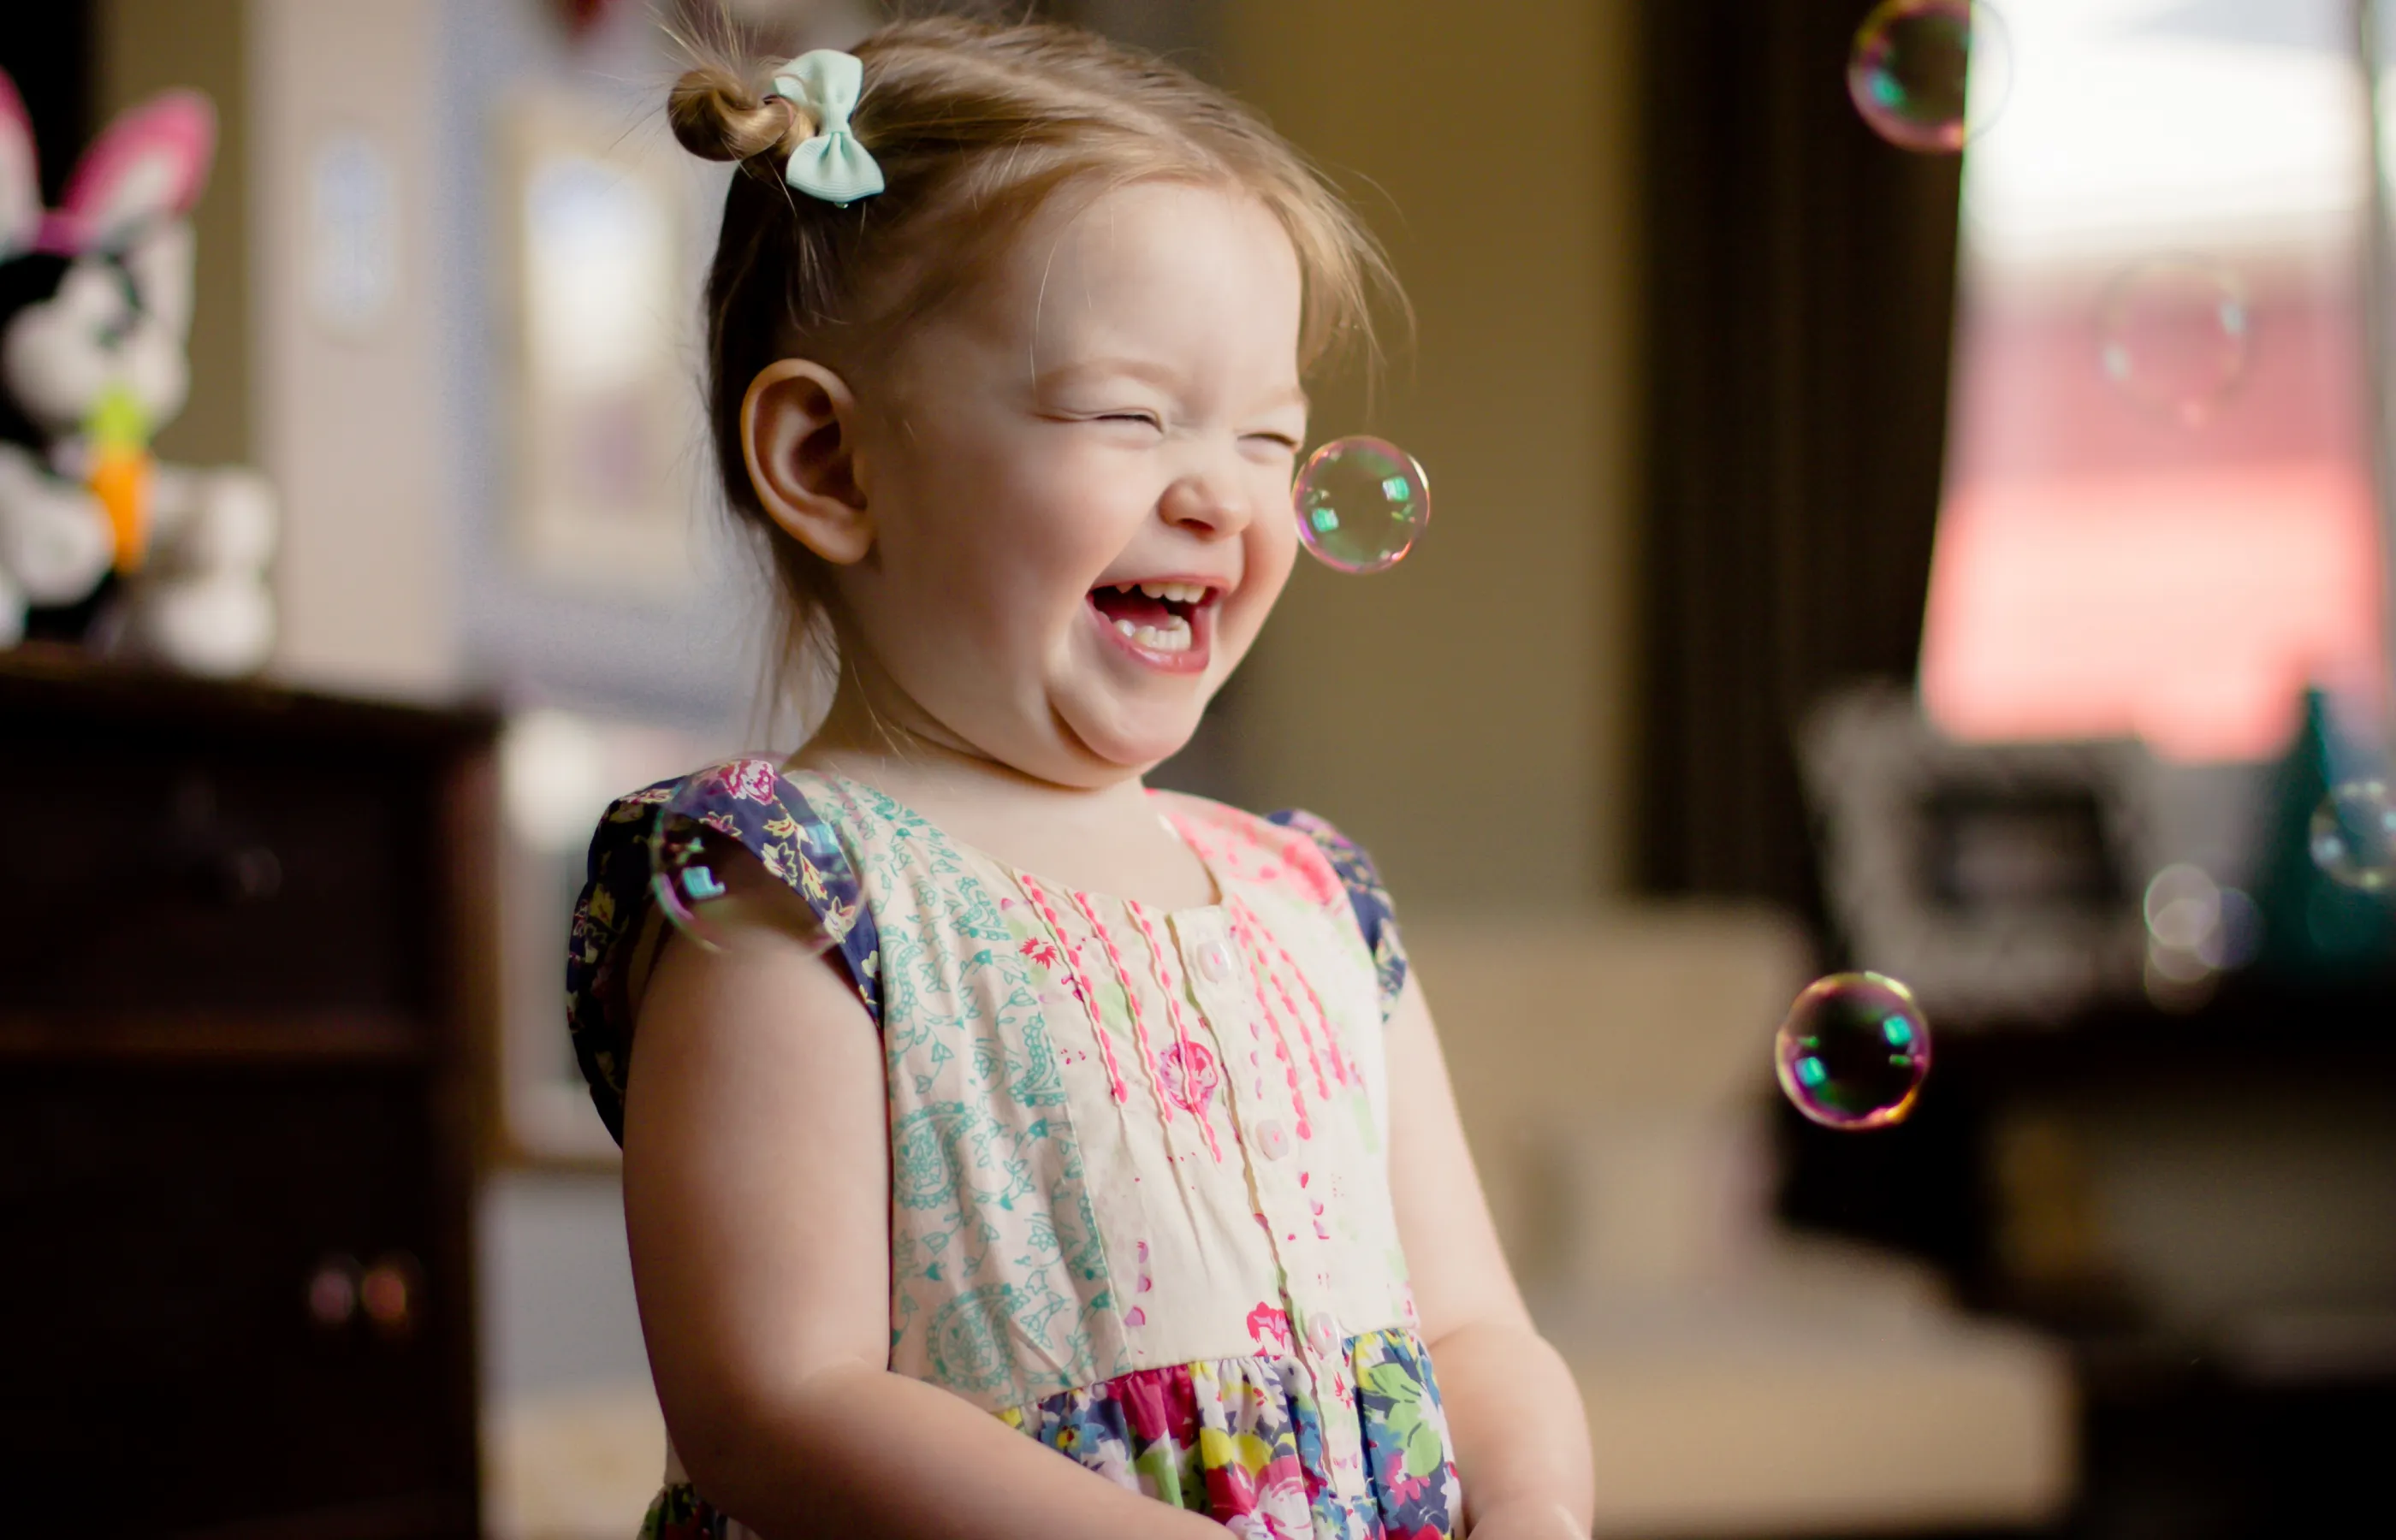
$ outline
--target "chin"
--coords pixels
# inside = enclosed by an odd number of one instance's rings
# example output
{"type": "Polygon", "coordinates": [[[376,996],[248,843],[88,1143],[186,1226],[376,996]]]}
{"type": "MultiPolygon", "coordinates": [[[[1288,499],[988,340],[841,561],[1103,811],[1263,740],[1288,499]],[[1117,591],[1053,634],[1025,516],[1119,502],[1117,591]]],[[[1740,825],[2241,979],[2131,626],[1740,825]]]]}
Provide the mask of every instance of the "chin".
{"type": "Polygon", "coordinates": [[[1089,759],[1098,763],[1091,767],[1096,778],[1103,780],[1144,773],[1182,750],[1195,733],[1201,712],[1177,713],[1173,721],[1082,721],[1070,710],[1062,713],[1062,719],[1089,759]]]}

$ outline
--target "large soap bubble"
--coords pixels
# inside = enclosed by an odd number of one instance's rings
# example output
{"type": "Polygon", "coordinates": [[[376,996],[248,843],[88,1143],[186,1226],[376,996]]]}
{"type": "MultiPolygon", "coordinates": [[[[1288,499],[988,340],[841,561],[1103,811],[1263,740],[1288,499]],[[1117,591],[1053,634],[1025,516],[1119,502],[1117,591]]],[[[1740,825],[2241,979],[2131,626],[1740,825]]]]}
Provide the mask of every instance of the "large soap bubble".
{"type": "Polygon", "coordinates": [[[1889,142],[1910,151],[1936,153],[1958,152],[1990,125],[2010,91],[2012,64],[2007,29],[1991,7],[1968,0],[1884,0],[1857,29],[1850,53],[1847,78],[1850,96],[1866,123],[1889,142]]]}
{"type": "Polygon", "coordinates": [[[1352,435],[1328,442],[1311,455],[1295,477],[1293,498],[1300,538],[1309,551],[1327,566],[1351,574],[1381,571],[1404,559],[1426,526],[1431,511],[1427,479],[1420,466],[1404,450],[1383,439],[1352,435]]]}
{"type": "Polygon", "coordinates": [[[1849,1131],[1877,1128],[1898,1122],[1910,1112],[1930,1066],[1931,1047],[1927,1022],[1908,987],[1876,973],[1841,973],[1817,980],[1800,994],[1777,1033],[1775,1054],[1777,1075],[1789,1100],[1807,1118],[1825,1126],[1849,1131]]]}

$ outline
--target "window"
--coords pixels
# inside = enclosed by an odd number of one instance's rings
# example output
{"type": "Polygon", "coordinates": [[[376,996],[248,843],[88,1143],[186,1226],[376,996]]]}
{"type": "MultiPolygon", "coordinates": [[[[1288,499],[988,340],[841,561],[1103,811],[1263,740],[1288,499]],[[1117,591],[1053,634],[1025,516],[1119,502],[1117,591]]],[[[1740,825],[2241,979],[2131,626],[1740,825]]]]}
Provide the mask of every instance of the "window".
{"type": "Polygon", "coordinates": [[[2176,760],[2250,760],[2276,754],[2296,729],[2302,689],[2318,684],[2358,708],[2376,706],[2383,678],[2381,539],[2374,487],[2363,277],[2369,181],[2368,110],[2349,0],[2001,0],[2013,54],[2011,97],[1966,156],[1962,278],[1948,470],[1925,623],[1921,679],[1926,709],[1946,730],[1966,739],[2044,739],[2136,735],[2176,760]]]}

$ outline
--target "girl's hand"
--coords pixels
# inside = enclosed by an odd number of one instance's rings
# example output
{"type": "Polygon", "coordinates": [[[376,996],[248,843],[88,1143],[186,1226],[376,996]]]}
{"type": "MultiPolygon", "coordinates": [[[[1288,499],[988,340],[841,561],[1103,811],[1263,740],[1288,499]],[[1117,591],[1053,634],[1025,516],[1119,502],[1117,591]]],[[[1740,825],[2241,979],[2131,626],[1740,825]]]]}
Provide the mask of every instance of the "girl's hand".
{"type": "Polygon", "coordinates": [[[1544,1503],[1531,1502],[1502,1507],[1484,1515],[1470,1529],[1464,1540],[1588,1540],[1589,1533],[1562,1502],[1544,1503]]]}

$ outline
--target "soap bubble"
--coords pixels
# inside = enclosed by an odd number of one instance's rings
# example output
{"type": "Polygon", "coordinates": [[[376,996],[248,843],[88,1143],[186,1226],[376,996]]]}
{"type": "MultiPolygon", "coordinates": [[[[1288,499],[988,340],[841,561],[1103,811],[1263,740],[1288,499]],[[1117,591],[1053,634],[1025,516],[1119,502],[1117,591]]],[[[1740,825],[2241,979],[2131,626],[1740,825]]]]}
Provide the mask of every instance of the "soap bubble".
{"type": "Polygon", "coordinates": [[[1299,534],[1308,550],[1327,566],[1351,574],[1382,571],[1404,558],[1427,524],[1431,511],[1427,479],[1420,466],[1401,447],[1373,436],[1350,436],[1326,443],[1309,458],[1294,480],[1293,496],[1299,534]]]}
{"type": "Polygon", "coordinates": [[[2148,935],[2144,983],[2149,1001],[2164,1010],[2191,1010],[2210,999],[2221,975],[2250,963],[2260,949],[2263,920],[2258,906],[2241,889],[2221,885],[2203,869],[2191,863],[2173,863],[2155,873],[2145,891],[2141,906],[2148,935]]]}
{"type": "Polygon", "coordinates": [[[2167,977],[2188,977],[2242,967],[2254,959],[2260,944],[2260,913],[2251,897],[2238,888],[2222,886],[2200,866],[2176,862],[2159,870],[2150,882],[2141,901],[2151,956],[2167,977]]]}
{"type": "Polygon", "coordinates": [[[2136,264],[2108,285],[2098,309],[2099,360],[2106,377],[2131,400],[2195,428],[2207,420],[2245,374],[2252,352],[2252,329],[2245,285],[2236,272],[2209,259],[2168,256],[2136,264]]]}
{"type": "MultiPolygon", "coordinates": [[[[800,822],[789,802],[788,786],[770,759],[750,758],[726,762],[677,781],[656,810],[649,838],[652,893],[661,911],[678,932],[714,953],[766,939],[792,940],[819,952],[832,945],[806,904],[783,877],[770,871],[755,851],[762,844],[785,852],[798,836],[800,822]]],[[[779,854],[777,863],[795,864],[779,854]]]]}
{"type": "Polygon", "coordinates": [[[2374,894],[2387,890],[2396,880],[2396,806],[2385,783],[2376,779],[2349,781],[2335,788],[2316,809],[2309,826],[2309,849],[2313,861],[2327,876],[2347,886],[2374,894]]]}
{"type": "Polygon", "coordinates": [[[1870,12],[1855,35],[1847,71],[1848,93],[1864,120],[1883,138],[1900,148],[1923,153],[1953,153],[1988,129],[2011,90],[2011,52],[2005,25],[1991,7],[1964,0],[1885,0],[1870,12]]]}
{"type": "Polygon", "coordinates": [[[1775,1038],[1776,1068],[1781,1087],[1799,1111],[1816,1123],[1848,1131],[1883,1127],[1902,1121],[1912,1109],[1930,1064],[1931,1045],[1926,1020],[1911,991],[1899,982],[1874,973],[1842,973],[1817,980],[1799,995],[1775,1038]]]}

